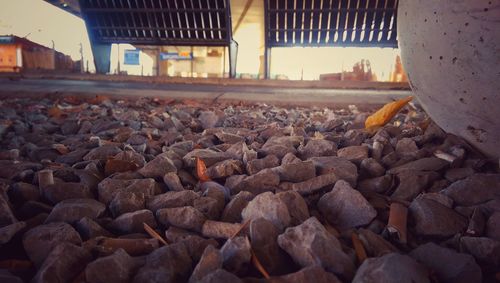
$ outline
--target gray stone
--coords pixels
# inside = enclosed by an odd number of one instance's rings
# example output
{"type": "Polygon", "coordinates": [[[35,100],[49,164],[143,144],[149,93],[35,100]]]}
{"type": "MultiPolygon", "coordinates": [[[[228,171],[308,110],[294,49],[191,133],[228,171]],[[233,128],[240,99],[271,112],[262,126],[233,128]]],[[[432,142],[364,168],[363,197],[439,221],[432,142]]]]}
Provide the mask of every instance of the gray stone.
{"type": "Polygon", "coordinates": [[[433,181],[439,178],[439,174],[428,172],[423,172],[411,170],[406,170],[396,174],[399,181],[399,185],[391,196],[391,198],[399,200],[410,201],[414,199],[418,195],[425,189],[431,185],[433,181]]]}
{"type": "Polygon", "coordinates": [[[168,173],[163,176],[163,180],[164,182],[171,191],[181,191],[185,189],[181,183],[179,176],[175,172],[171,172],[169,173],[168,173]]]}
{"type": "Polygon", "coordinates": [[[453,200],[445,195],[444,194],[436,193],[422,193],[424,194],[420,194],[417,198],[424,198],[432,200],[438,202],[447,207],[452,208],[453,206],[453,200]]]}
{"type": "Polygon", "coordinates": [[[481,269],[472,256],[467,254],[457,252],[453,250],[439,246],[431,242],[420,246],[413,250],[409,255],[414,259],[418,261],[436,274],[440,282],[447,283],[453,283],[482,282],[482,274],[481,269]]]}
{"type": "Polygon", "coordinates": [[[144,223],[148,225],[154,229],[157,225],[157,224],[153,214],[150,210],[145,209],[136,211],[125,213],[121,215],[111,222],[109,226],[112,230],[116,231],[119,233],[126,234],[139,233],[144,232],[144,223]]]}
{"type": "Polygon", "coordinates": [[[400,156],[414,156],[418,150],[418,148],[415,142],[415,141],[410,138],[402,138],[402,139],[398,141],[396,145],[395,150],[400,156]]]}
{"type": "Polygon", "coordinates": [[[433,157],[429,157],[425,158],[422,158],[405,164],[397,167],[392,168],[387,172],[391,174],[396,174],[401,172],[405,170],[426,171],[438,171],[446,167],[449,163],[445,160],[433,157]]]}
{"type": "Polygon", "coordinates": [[[87,217],[91,219],[95,219],[101,216],[105,212],[106,208],[103,204],[95,200],[91,199],[69,199],[60,202],[56,205],[54,207],[45,222],[45,223],[58,222],[65,222],[71,224],[73,224],[78,221],[84,217],[87,217]]]}
{"type": "Polygon", "coordinates": [[[245,137],[238,135],[229,133],[222,131],[221,132],[215,133],[215,135],[221,142],[230,144],[234,144],[239,142],[243,142],[245,139],[245,137]]]}
{"type": "Polygon", "coordinates": [[[362,229],[358,229],[359,237],[363,244],[369,257],[379,257],[386,254],[395,252],[399,252],[397,248],[395,247],[381,236],[370,230],[361,228],[362,229]]]}
{"type": "Polygon", "coordinates": [[[242,221],[241,213],[243,210],[254,197],[254,194],[246,191],[242,191],[232,197],[231,201],[225,206],[223,213],[220,220],[224,222],[239,223],[242,221]]]}
{"type": "Polygon", "coordinates": [[[221,161],[211,166],[207,169],[207,173],[209,177],[213,179],[217,179],[226,177],[231,176],[235,174],[239,174],[243,173],[243,163],[239,160],[229,159],[227,160],[221,161]]]}
{"type": "Polygon", "coordinates": [[[116,146],[112,145],[104,145],[93,149],[87,154],[83,157],[83,160],[106,160],[109,158],[113,157],[119,153],[123,151],[122,150],[116,146]]]}
{"type": "Polygon", "coordinates": [[[231,158],[231,155],[224,152],[219,152],[209,149],[194,149],[183,157],[184,164],[188,167],[196,167],[196,157],[197,157],[204,161],[207,168],[213,165],[218,162],[231,158]]]}
{"type": "Polygon", "coordinates": [[[4,226],[0,228],[0,246],[8,243],[18,232],[22,230],[26,227],[26,224],[23,220],[22,222],[18,222],[4,226]]]}
{"type": "Polygon", "coordinates": [[[207,275],[213,272],[218,269],[222,268],[223,264],[223,258],[219,250],[214,247],[214,246],[210,245],[205,248],[200,260],[196,266],[189,280],[189,283],[193,283],[198,282],[204,278],[207,275]]]}
{"type": "Polygon", "coordinates": [[[281,165],[291,164],[292,163],[301,162],[302,160],[294,155],[293,153],[288,153],[282,158],[281,163],[281,165]]]}
{"type": "Polygon", "coordinates": [[[350,183],[354,187],[356,186],[358,175],[358,170],[355,164],[354,164],[345,158],[331,156],[333,157],[317,157],[310,159],[313,161],[317,171],[319,175],[323,175],[333,173],[340,179],[344,180],[350,183]]]}
{"type": "Polygon", "coordinates": [[[301,161],[299,162],[291,163],[282,165],[273,169],[274,171],[278,173],[281,182],[302,182],[314,178],[316,175],[316,169],[314,165],[313,161],[301,161]]]}
{"type": "Polygon", "coordinates": [[[456,181],[464,179],[474,174],[475,173],[474,169],[467,167],[463,168],[451,168],[447,170],[445,174],[445,178],[451,182],[456,182],[456,181]]]}
{"type": "Polygon", "coordinates": [[[155,180],[150,178],[146,179],[136,179],[124,180],[105,178],[98,186],[98,191],[99,201],[107,205],[108,205],[119,192],[129,192],[135,194],[143,194],[147,198],[154,196],[155,192],[155,180]]]}
{"type": "Polygon", "coordinates": [[[195,231],[200,232],[202,229],[203,223],[205,222],[206,218],[201,212],[194,208],[190,206],[183,206],[185,207],[166,208],[160,209],[156,212],[156,216],[159,222],[165,225],[172,225],[177,227],[195,231]]]}
{"type": "Polygon", "coordinates": [[[349,147],[345,147],[338,150],[337,155],[338,157],[342,157],[348,159],[348,160],[357,164],[360,164],[362,160],[368,158],[368,147],[366,146],[347,146],[349,147]]]}
{"type": "Polygon", "coordinates": [[[147,256],[145,265],[139,269],[132,282],[137,283],[149,282],[154,283],[168,282],[169,283],[183,282],[187,281],[192,271],[192,260],[185,245],[181,243],[174,244],[162,247],[155,250],[147,256]]]}
{"type": "Polygon", "coordinates": [[[299,157],[304,160],[312,157],[331,156],[335,155],[337,148],[336,144],[331,141],[323,139],[313,139],[309,140],[305,146],[299,146],[298,151],[299,157]]]}
{"type": "Polygon", "coordinates": [[[23,280],[20,278],[14,275],[7,270],[5,269],[0,269],[0,282],[9,283],[23,283],[23,280]]]}
{"type": "Polygon", "coordinates": [[[378,161],[373,158],[368,158],[361,161],[360,167],[362,174],[366,176],[377,177],[383,176],[384,175],[386,170],[385,169],[378,161]]]}
{"type": "Polygon", "coordinates": [[[65,242],[80,245],[82,242],[80,236],[76,230],[68,224],[60,222],[61,223],[50,223],[34,227],[26,232],[23,237],[23,246],[29,258],[36,266],[40,266],[54,248],[61,243],[65,242]]]}
{"type": "Polygon", "coordinates": [[[253,220],[260,218],[263,218],[273,223],[278,229],[282,230],[290,225],[291,219],[286,203],[278,196],[270,192],[266,192],[256,196],[253,200],[250,201],[246,207],[242,212],[242,218],[244,221],[253,220]]]}
{"type": "Polygon", "coordinates": [[[102,257],[88,264],[85,270],[85,278],[87,283],[114,283],[129,282],[137,266],[136,261],[126,253],[123,249],[119,249],[110,256],[102,257]]]}
{"type": "Polygon", "coordinates": [[[77,149],[73,151],[72,151],[67,154],[58,156],[55,161],[58,163],[62,163],[70,165],[72,165],[83,160],[83,157],[89,153],[89,150],[85,149],[77,149]]]}
{"type": "Polygon", "coordinates": [[[244,272],[251,259],[251,246],[249,241],[247,237],[236,237],[228,239],[222,247],[220,251],[222,255],[223,261],[223,265],[225,269],[233,273],[244,272]]]}
{"type": "Polygon", "coordinates": [[[12,211],[10,204],[4,195],[0,191],[0,227],[12,224],[16,222],[17,222],[17,220],[12,211]]]}
{"type": "Polygon", "coordinates": [[[328,271],[336,274],[342,277],[346,280],[350,280],[353,277],[355,268],[351,258],[342,251],[339,241],[329,233],[315,217],[311,217],[300,225],[293,227],[287,228],[285,232],[278,237],[278,243],[280,247],[288,253],[297,264],[303,267],[313,266],[319,264],[328,271]]]}
{"type": "Polygon", "coordinates": [[[392,175],[385,175],[383,176],[374,178],[366,179],[362,181],[359,182],[356,188],[360,191],[363,192],[369,192],[384,193],[390,189],[392,185],[393,181],[393,179],[392,175]]]}
{"type": "Polygon", "coordinates": [[[332,225],[341,229],[352,228],[368,224],[376,217],[377,213],[375,209],[371,205],[360,193],[352,188],[346,181],[340,180],[335,185],[331,191],[323,195],[318,202],[318,207],[321,212],[332,225]]]}
{"type": "Polygon", "coordinates": [[[226,180],[225,186],[231,190],[231,194],[235,194],[241,191],[248,191],[256,195],[264,192],[273,191],[277,188],[280,182],[279,175],[271,169],[265,169],[255,174],[250,176],[242,175],[235,175],[228,178],[226,180]]]}
{"type": "Polygon", "coordinates": [[[109,205],[109,209],[113,216],[113,217],[117,217],[125,213],[140,210],[145,208],[145,197],[143,193],[136,193],[121,191],[116,194],[112,200],[109,205]]]}
{"type": "Polygon", "coordinates": [[[60,182],[45,186],[41,189],[43,197],[53,204],[59,203],[64,200],[75,199],[92,199],[94,198],[89,188],[82,183],[64,182],[60,182]]]}
{"type": "Polygon", "coordinates": [[[474,174],[465,179],[453,183],[441,192],[449,197],[454,201],[456,205],[469,206],[480,204],[491,200],[500,198],[500,174],[474,174]]]}
{"type": "Polygon", "coordinates": [[[424,198],[417,198],[409,205],[409,215],[415,224],[415,230],[417,234],[425,236],[448,237],[467,229],[467,219],[462,216],[453,210],[433,200],[424,198]]]}
{"type": "Polygon", "coordinates": [[[198,117],[198,118],[200,121],[203,128],[204,129],[214,128],[215,127],[219,125],[220,127],[221,123],[221,120],[219,116],[215,113],[211,111],[202,111],[198,117]]]}
{"type": "Polygon", "coordinates": [[[330,174],[321,175],[300,183],[294,183],[284,182],[280,184],[280,189],[284,191],[292,190],[297,192],[302,195],[308,195],[316,193],[329,186],[335,184],[339,180],[337,175],[334,173],[328,173],[330,174]]]}
{"type": "Polygon", "coordinates": [[[273,277],[271,282],[280,283],[341,283],[341,281],[333,274],[327,271],[319,265],[314,265],[312,266],[306,267],[296,272],[285,275],[278,277],[273,277]]]}
{"type": "Polygon", "coordinates": [[[72,282],[92,259],[91,253],[85,249],[70,243],[61,243],[54,247],[51,248],[45,260],[39,269],[37,273],[31,282],[35,283],[68,282],[72,282]]]}
{"type": "Polygon", "coordinates": [[[392,253],[376,258],[370,258],[364,261],[357,271],[355,276],[352,282],[355,283],[368,282],[379,283],[399,283],[403,282],[422,283],[430,283],[429,274],[426,268],[418,263],[410,257],[405,255],[401,255],[396,253],[392,253]]]}
{"type": "Polygon", "coordinates": [[[235,275],[223,269],[217,269],[216,271],[212,272],[199,281],[199,283],[243,283],[243,281],[235,275]]]}
{"type": "Polygon", "coordinates": [[[267,155],[267,156],[261,159],[256,159],[248,161],[246,165],[246,168],[248,175],[253,175],[259,172],[264,169],[276,167],[280,165],[279,162],[281,161],[274,155],[267,155]]]}
{"type": "Polygon", "coordinates": [[[310,217],[308,208],[306,203],[303,197],[298,193],[294,191],[288,191],[284,192],[280,192],[275,195],[287,206],[289,214],[290,214],[291,220],[290,225],[294,226],[298,225],[310,217]]]}
{"type": "Polygon", "coordinates": [[[40,192],[39,188],[31,184],[22,182],[18,182],[11,185],[9,192],[9,197],[13,200],[11,201],[16,202],[37,201],[40,197],[40,192]]]}
{"type": "Polygon", "coordinates": [[[87,217],[83,217],[76,223],[75,227],[76,229],[79,233],[83,240],[88,240],[93,238],[102,236],[105,237],[113,237],[113,235],[93,220],[87,217]]]}
{"type": "Polygon", "coordinates": [[[497,211],[490,216],[486,224],[486,236],[495,240],[500,241],[500,211],[497,211]]]}
{"type": "Polygon", "coordinates": [[[151,161],[145,164],[143,168],[138,171],[142,176],[149,178],[163,178],[165,174],[172,172],[177,172],[177,168],[174,164],[172,160],[167,157],[163,155],[160,155],[151,161]]]}
{"type": "Polygon", "coordinates": [[[171,208],[187,206],[194,206],[194,201],[200,197],[200,195],[193,191],[189,190],[184,190],[182,191],[173,191],[158,195],[155,196],[147,202],[146,207],[150,210],[154,212],[160,209],[165,208],[171,208]]]}
{"type": "Polygon", "coordinates": [[[221,203],[217,200],[213,198],[209,197],[201,197],[194,200],[194,205],[193,203],[194,208],[203,213],[207,219],[215,220],[219,219],[223,211],[224,207],[224,202],[221,203]]]}
{"type": "Polygon", "coordinates": [[[498,266],[500,263],[500,241],[499,241],[485,237],[460,237],[460,246],[462,250],[470,254],[475,257],[478,262],[494,266],[498,266]]]}

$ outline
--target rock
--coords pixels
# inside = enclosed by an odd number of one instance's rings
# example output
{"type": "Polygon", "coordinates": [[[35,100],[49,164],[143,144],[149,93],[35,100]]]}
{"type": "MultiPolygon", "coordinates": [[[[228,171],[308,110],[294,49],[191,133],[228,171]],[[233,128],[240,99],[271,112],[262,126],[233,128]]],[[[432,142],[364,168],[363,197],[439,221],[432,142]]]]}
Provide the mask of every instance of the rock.
{"type": "Polygon", "coordinates": [[[340,283],[341,281],[333,274],[329,272],[325,271],[325,269],[318,265],[314,265],[312,266],[303,268],[299,271],[278,277],[273,277],[271,282],[282,283],[312,283],[310,282],[319,283],[340,283]]]}
{"type": "Polygon", "coordinates": [[[291,263],[284,252],[279,246],[277,242],[277,238],[281,232],[275,227],[273,223],[263,218],[257,218],[259,219],[252,220],[249,227],[249,235],[251,243],[251,247],[256,256],[269,274],[274,275],[282,274],[287,272],[291,263]]]}
{"type": "Polygon", "coordinates": [[[447,170],[445,174],[445,178],[451,182],[456,182],[456,181],[464,179],[474,174],[475,173],[474,169],[467,167],[465,168],[451,168],[447,170]]]}
{"type": "Polygon", "coordinates": [[[303,197],[298,193],[294,191],[288,191],[284,192],[280,192],[275,195],[287,206],[291,219],[291,225],[294,226],[298,225],[310,217],[308,208],[306,203],[303,197]]]}
{"type": "Polygon", "coordinates": [[[284,191],[290,190],[295,191],[302,195],[308,195],[316,193],[324,188],[334,184],[338,181],[338,176],[334,173],[328,173],[330,174],[321,175],[300,183],[289,183],[285,182],[280,184],[280,189],[284,191]]]}
{"type": "Polygon", "coordinates": [[[392,174],[396,174],[401,172],[405,170],[426,171],[438,171],[446,167],[449,163],[446,161],[438,158],[432,157],[422,158],[405,164],[397,167],[392,168],[386,172],[392,174]]]}
{"type": "Polygon", "coordinates": [[[83,160],[106,160],[109,158],[113,157],[122,151],[121,149],[113,145],[104,145],[93,149],[83,157],[83,160]]]}
{"type": "Polygon", "coordinates": [[[6,226],[14,223],[18,221],[17,220],[12,211],[10,207],[10,205],[7,199],[0,192],[0,227],[6,226]]]}
{"type": "Polygon", "coordinates": [[[142,168],[146,163],[144,156],[141,154],[132,150],[125,150],[114,156],[114,160],[119,160],[131,163],[131,164],[135,164],[138,168],[142,168]]]}
{"type": "Polygon", "coordinates": [[[160,209],[165,208],[171,208],[187,206],[194,206],[194,201],[200,197],[200,195],[193,191],[189,190],[184,190],[182,191],[173,191],[158,195],[155,196],[147,202],[146,207],[150,210],[154,212],[160,209]]]}
{"type": "Polygon", "coordinates": [[[298,162],[302,162],[302,160],[297,157],[292,153],[288,153],[282,158],[281,165],[284,165],[298,162]]]}
{"type": "Polygon", "coordinates": [[[91,260],[92,258],[91,254],[85,249],[70,243],[60,243],[52,249],[50,249],[50,252],[40,268],[32,281],[37,283],[46,282],[72,282],[80,273],[91,260]]]}
{"type": "Polygon", "coordinates": [[[44,198],[51,202],[52,204],[56,204],[64,200],[75,199],[92,199],[94,198],[89,188],[83,184],[79,183],[65,182],[60,182],[50,185],[44,186],[41,190],[44,198]]]}
{"type": "Polygon", "coordinates": [[[288,253],[297,264],[303,267],[313,266],[319,264],[328,271],[336,274],[348,280],[352,278],[354,274],[354,264],[350,258],[342,250],[339,241],[328,232],[315,217],[311,217],[300,225],[293,227],[287,228],[285,232],[278,236],[278,243],[280,247],[288,253]]]}
{"type": "Polygon", "coordinates": [[[401,282],[428,283],[431,282],[429,278],[429,273],[425,267],[419,264],[409,256],[397,254],[398,253],[392,253],[376,258],[370,258],[364,261],[357,271],[352,283],[371,282],[397,283],[401,282]]]}
{"type": "Polygon", "coordinates": [[[0,247],[3,245],[8,243],[17,233],[21,231],[26,227],[26,223],[24,221],[20,222],[17,222],[0,228],[0,247]]]}
{"type": "Polygon", "coordinates": [[[415,230],[417,234],[425,236],[448,237],[467,229],[467,220],[462,216],[453,210],[433,200],[424,198],[417,198],[409,205],[409,215],[413,220],[415,224],[415,230]]]}
{"type": "Polygon", "coordinates": [[[109,209],[113,217],[117,217],[125,213],[130,212],[141,210],[145,208],[145,197],[143,193],[136,193],[121,191],[116,194],[112,200],[109,205],[109,209]]]}
{"type": "Polygon", "coordinates": [[[331,191],[323,195],[318,202],[318,207],[321,212],[332,225],[341,229],[352,228],[368,224],[376,217],[377,213],[368,201],[357,191],[352,188],[346,181],[340,180],[335,185],[331,191]]]}
{"type": "Polygon", "coordinates": [[[200,260],[194,269],[193,273],[189,279],[189,283],[199,282],[207,275],[217,270],[218,269],[222,268],[223,262],[223,258],[219,250],[218,250],[214,246],[210,245],[205,248],[200,260]]]}
{"type": "Polygon", "coordinates": [[[368,158],[368,147],[366,146],[347,146],[349,147],[345,147],[338,150],[337,155],[338,157],[342,157],[348,159],[348,160],[357,164],[360,164],[362,160],[368,158]]]}
{"type": "Polygon", "coordinates": [[[232,197],[231,201],[225,206],[223,213],[221,217],[221,221],[235,223],[240,223],[242,220],[241,213],[243,210],[254,197],[252,193],[246,191],[242,191],[232,197]]]}
{"type": "Polygon", "coordinates": [[[15,276],[7,270],[5,269],[0,269],[0,282],[11,283],[23,283],[23,280],[20,278],[16,276],[15,276]]]}
{"type": "Polygon", "coordinates": [[[413,250],[409,255],[414,259],[418,261],[436,274],[440,282],[447,283],[464,282],[462,283],[471,282],[482,282],[482,275],[481,268],[476,263],[473,257],[467,254],[459,253],[453,250],[439,246],[431,242],[420,246],[413,250]]]}
{"type": "Polygon", "coordinates": [[[418,150],[418,148],[414,140],[410,138],[403,138],[397,142],[395,150],[400,156],[414,156],[418,150]]]}
{"type": "Polygon", "coordinates": [[[221,125],[220,118],[217,114],[211,111],[202,111],[198,117],[198,118],[200,121],[203,128],[204,129],[215,128],[213,127],[219,126],[221,125]]]}
{"type": "Polygon", "coordinates": [[[182,243],[177,243],[171,245],[162,247],[155,250],[147,256],[145,265],[138,271],[133,280],[134,283],[151,282],[168,282],[170,283],[183,282],[187,281],[192,271],[192,260],[185,245],[182,243]]]}
{"type": "Polygon", "coordinates": [[[498,266],[500,263],[500,242],[496,240],[485,237],[460,237],[460,249],[470,254],[475,257],[478,262],[494,266],[498,266]]]}
{"type": "Polygon", "coordinates": [[[163,176],[163,180],[164,182],[171,191],[181,191],[185,189],[181,183],[179,176],[175,172],[171,172],[169,173],[168,173],[163,176]]]}
{"type": "Polygon", "coordinates": [[[282,230],[290,225],[291,219],[286,203],[278,196],[270,192],[266,192],[258,195],[252,200],[248,204],[242,212],[242,217],[243,221],[254,220],[259,218],[263,218],[273,223],[278,229],[282,230]]]}
{"type": "Polygon", "coordinates": [[[486,224],[486,236],[495,240],[500,241],[500,211],[497,211],[490,216],[486,224]]]}
{"type": "Polygon", "coordinates": [[[136,211],[125,213],[121,215],[111,222],[110,225],[111,229],[123,234],[141,233],[144,232],[144,223],[148,225],[152,228],[156,228],[157,224],[153,214],[150,210],[145,209],[136,211]]]}
{"type": "Polygon", "coordinates": [[[163,155],[160,155],[151,161],[145,164],[143,168],[138,171],[141,175],[147,178],[163,178],[165,174],[172,172],[177,173],[177,168],[174,164],[172,160],[167,157],[163,155]]]}
{"type": "Polygon", "coordinates": [[[273,136],[268,139],[259,151],[266,155],[272,154],[276,156],[280,159],[284,157],[287,153],[291,153],[296,154],[296,148],[299,144],[303,142],[303,137],[295,136],[273,136]]]}
{"type": "Polygon", "coordinates": [[[217,163],[211,166],[207,169],[207,173],[209,177],[213,179],[217,179],[226,177],[231,176],[235,174],[241,174],[243,171],[242,167],[243,165],[241,161],[232,159],[228,159],[217,163]]]}
{"type": "Polygon", "coordinates": [[[69,199],[60,202],[54,207],[45,222],[45,223],[58,222],[67,222],[65,223],[73,224],[78,221],[84,217],[87,217],[91,219],[95,219],[103,215],[106,209],[105,205],[95,200],[91,199],[69,199]]]}
{"type": "Polygon", "coordinates": [[[222,255],[223,263],[224,268],[232,273],[236,273],[245,271],[246,267],[250,263],[251,255],[251,248],[250,243],[247,237],[236,237],[228,239],[222,247],[220,251],[222,255]]]}
{"type": "Polygon", "coordinates": [[[469,176],[465,179],[453,183],[441,192],[451,198],[456,205],[469,206],[480,204],[494,199],[498,199],[500,194],[500,174],[478,174],[480,173],[469,176]]]}
{"type": "Polygon", "coordinates": [[[368,176],[375,177],[379,177],[384,175],[385,173],[385,169],[378,161],[373,158],[368,158],[363,160],[362,160],[360,165],[360,169],[363,175],[368,176]]]}
{"type": "Polygon", "coordinates": [[[314,178],[316,175],[316,170],[313,161],[303,161],[305,162],[300,161],[300,162],[291,163],[282,165],[278,167],[274,168],[274,171],[278,173],[281,182],[302,182],[314,178]]]}
{"type": "Polygon", "coordinates": [[[26,232],[23,237],[23,246],[29,258],[36,266],[40,266],[54,248],[61,243],[69,243],[77,245],[80,245],[82,241],[76,230],[68,224],[60,222],[58,223],[50,223],[34,227],[26,232]]]}
{"type": "Polygon", "coordinates": [[[279,162],[281,161],[274,155],[271,154],[261,159],[256,159],[248,161],[246,165],[246,168],[248,175],[253,175],[259,172],[264,169],[276,167],[280,165],[279,162]]]}
{"type": "Polygon", "coordinates": [[[222,131],[221,132],[215,133],[215,135],[221,142],[225,143],[234,144],[240,142],[242,142],[246,139],[242,136],[238,135],[229,133],[222,131]]]}
{"type": "Polygon", "coordinates": [[[112,283],[129,282],[132,277],[137,265],[133,258],[128,255],[123,249],[119,249],[110,256],[102,257],[88,264],[85,270],[85,278],[87,283],[112,283]]]}
{"type": "Polygon", "coordinates": [[[395,252],[399,252],[397,248],[395,247],[389,242],[383,238],[379,235],[368,229],[358,229],[359,237],[363,244],[366,250],[368,256],[373,257],[379,257],[383,255],[395,252]]]}
{"type": "Polygon", "coordinates": [[[77,149],[74,151],[72,151],[67,154],[58,156],[55,161],[58,163],[63,163],[65,164],[72,165],[83,160],[84,156],[86,156],[89,152],[89,150],[85,149],[77,149]]]}
{"type": "Polygon", "coordinates": [[[410,170],[406,170],[396,174],[399,181],[399,185],[391,196],[391,198],[399,200],[410,201],[412,200],[423,191],[432,184],[433,181],[439,178],[439,175],[433,172],[423,172],[410,170]]]}
{"type": "Polygon", "coordinates": [[[195,231],[201,232],[204,221],[205,222],[206,218],[201,212],[190,206],[186,206],[182,207],[168,208],[159,209],[156,213],[156,217],[161,224],[168,225],[173,225],[177,227],[195,231]]]}
{"type": "Polygon", "coordinates": [[[107,205],[111,202],[116,195],[120,192],[127,192],[135,194],[143,194],[145,198],[152,197],[155,193],[155,180],[150,178],[146,179],[138,179],[124,180],[105,178],[98,186],[98,191],[99,201],[107,205]]]}
{"type": "Polygon", "coordinates": [[[264,192],[273,191],[277,188],[280,182],[279,175],[270,169],[265,169],[255,174],[250,176],[240,175],[234,175],[226,179],[225,186],[229,188],[231,192],[231,194],[235,194],[241,191],[248,191],[254,194],[259,194],[264,192]]]}
{"type": "Polygon", "coordinates": [[[449,208],[453,208],[453,200],[446,196],[442,194],[438,193],[422,193],[424,194],[420,194],[417,198],[424,198],[432,200],[440,203],[445,206],[449,208]]]}
{"type": "Polygon", "coordinates": [[[231,158],[231,155],[224,152],[218,152],[213,150],[207,149],[194,149],[183,157],[184,164],[188,167],[195,167],[196,163],[196,157],[197,157],[204,161],[204,162],[207,167],[207,168],[213,165],[218,162],[231,158]]]}
{"type": "Polygon", "coordinates": [[[243,283],[243,281],[235,275],[223,269],[217,269],[216,271],[212,272],[204,277],[202,277],[204,278],[198,282],[200,283],[243,283]]]}
{"type": "Polygon", "coordinates": [[[360,182],[359,183],[356,188],[360,191],[363,192],[369,192],[384,193],[390,189],[392,185],[393,181],[393,179],[392,175],[384,175],[384,176],[368,179],[366,179],[360,182]]]}
{"type": "Polygon", "coordinates": [[[358,170],[355,164],[354,164],[345,158],[337,157],[316,157],[311,159],[313,162],[319,175],[323,175],[333,173],[340,179],[344,180],[350,183],[354,187],[356,186],[358,175],[358,170]]]}
{"type": "Polygon", "coordinates": [[[87,240],[98,237],[102,236],[105,237],[112,237],[113,235],[108,231],[99,225],[98,223],[91,219],[87,217],[83,217],[76,223],[75,227],[76,229],[79,233],[83,240],[87,240]]]}
{"type": "Polygon", "coordinates": [[[200,236],[197,235],[187,236],[186,238],[181,240],[180,243],[183,243],[186,247],[190,256],[191,256],[193,262],[198,262],[201,258],[203,252],[207,246],[211,245],[215,247],[219,247],[219,243],[214,239],[206,239],[200,236]]]}
{"type": "Polygon", "coordinates": [[[30,201],[30,200],[35,201],[39,199],[40,197],[40,192],[39,188],[31,184],[26,183],[22,182],[18,182],[11,185],[9,192],[9,198],[14,202],[25,203],[23,202],[30,201]]]}
{"type": "Polygon", "coordinates": [[[298,151],[299,157],[304,160],[313,157],[332,156],[336,154],[337,148],[336,144],[331,141],[323,139],[313,139],[309,140],[305,146],[299,146],[298,151]]]}
{"type": "Polygon", "coordinates": [[[221,215],[224,208],[224,202],[221,203],[217,200],[213,198],[209,197],[201,197],[199,198],[194,200],[194,205],[193,203],[194,208],[203,213],[207,219],[215,220],[219,219],[221,215]]]}

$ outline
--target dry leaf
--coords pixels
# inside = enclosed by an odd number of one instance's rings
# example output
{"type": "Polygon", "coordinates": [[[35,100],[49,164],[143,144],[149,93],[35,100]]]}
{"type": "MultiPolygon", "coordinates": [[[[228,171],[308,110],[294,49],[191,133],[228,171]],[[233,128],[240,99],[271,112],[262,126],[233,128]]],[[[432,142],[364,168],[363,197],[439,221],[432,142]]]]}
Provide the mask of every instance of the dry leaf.
{"type": "Polygon", "coordinates": [[[358,259],[359,264],[363,263],[363,262],[367,257],[367,255],[363,245],[358,236],[354,231],[351,236],[352,243],[355,250],[356,255],[358,259]]]}
{"type": "Polygon", "coordinates": [[[52,147],[54,149],[60,153],[60,154],[64,155],[69,153],[69,150],[65,145],[61,144],[53,144],[52,147]]]}
{"type": "Polygon", "coordinates": [[[408,210],[405,205],[398,202],[394,202],[390,204],[390,209],[388,222],[387,229],[391,234],[395,234],[400,242],[404,244],[407,242],[407,222],[408,210]]]}
{"type": "Polygon", "coordinates": [[[253,264],[259,272],[263,275],[265,279],[270,279],[270,276],[258,259],[252,249],[251,250],[251,260],[253,264]]]}
{"type": "Polygon", "coordinates": [[[399,111],[414,98],[410,95],[409,97],[389,103],[385,105],[380,109],[376,112],[368,117],[365,122],[365,129],[372,133],[389,122],[399,111]]]}
{"type": "Polygon", "coordinates": [[[204,161],[197,157],[196,158],[196,170],[198,178],[201,182],[211,181],[209,180],[211,180],[207,173],[207,169],[204,161]]]}
{"type": "Polygon", "coordinates": [[[56,105],[56,106],[49,108],[47,112],[49,117],[58,118],[60,118],[65,115],[63,111],[56,105]]]}
{"type": "Polygon", "coordinates": [[[147,224],[145,223],[143,223],[144,230],[152,237],[160,241],[162,244],[167,245],[169,244],[153,229],[147,224]]]}

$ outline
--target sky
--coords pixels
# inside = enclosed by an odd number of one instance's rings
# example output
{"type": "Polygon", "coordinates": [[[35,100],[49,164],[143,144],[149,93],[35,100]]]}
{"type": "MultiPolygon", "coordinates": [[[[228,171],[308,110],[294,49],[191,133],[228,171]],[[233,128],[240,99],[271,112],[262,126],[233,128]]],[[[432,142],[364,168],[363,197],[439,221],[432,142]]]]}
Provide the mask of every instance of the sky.
{"type": "MultiPolygon", "coordinates": [[[[80,48],[81,43],[83,53],[84,63],[88,62],[90,71],[94,70],[93,58],[85,25],[83,20],[42,0],[0,0],[0,35],[6,35],[13,34],[52,48],[53,44],[56,50],[68,55],[77,60],[81,59],[80,48]]],[[[275,48],[272,53],[271,70],[272,74],[282,74],[292,79],[319,79],[319,74],[346,71],[351,71],[354,64],[362,59],[370,60],[372,69],[380,80],[387,80],[393,67],[398,50],[390,48],[300,48],[275,48]]],[[[261,63],[259,56],[263,49],[260,45],[262,34],[261,26],[254,24],[242,25],[234,35],[235,39],[239,44],[237,73],[257,74],[261,63]]],[[[144,75],[152,74],[153,63],[152,59],[141,53],[144,75]]],[[[111,64],[111,70],[115,71],[118,60],[118,48],[115,44],[112,49],[111,64]]],[[[130,74],[140,75],[142,70],[137,66],[121,66],[121,70],[126,70],[130,74]]],[[[120,44],[120,58],[123,58],[123,50],[135,48],[126,44],[120,44]]]]}

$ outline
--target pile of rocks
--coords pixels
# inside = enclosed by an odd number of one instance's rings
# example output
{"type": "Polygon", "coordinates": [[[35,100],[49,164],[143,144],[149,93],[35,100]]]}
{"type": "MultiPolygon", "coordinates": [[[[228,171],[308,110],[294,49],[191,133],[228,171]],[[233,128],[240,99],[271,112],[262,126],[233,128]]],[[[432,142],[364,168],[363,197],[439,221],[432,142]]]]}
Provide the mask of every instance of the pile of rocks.
{"type": "Polygon", "coordinates": [[[371,134],[362,129],[368,113],[357,109],[281,108],[265,105],[218,104],[150,99],[112,101],[103,97],[87,100],[64,96],[57,100],[7,99],[0,104],[0,282],[253,282],[489,282],[499,278],[500,250],[500,178],[498,164],[484,158],[459,138],[445,133],[416,108],[408,107],[388,125],[371,134]],[[209,180],[199,181],[196,166],[204,163],[209,180]]]}

